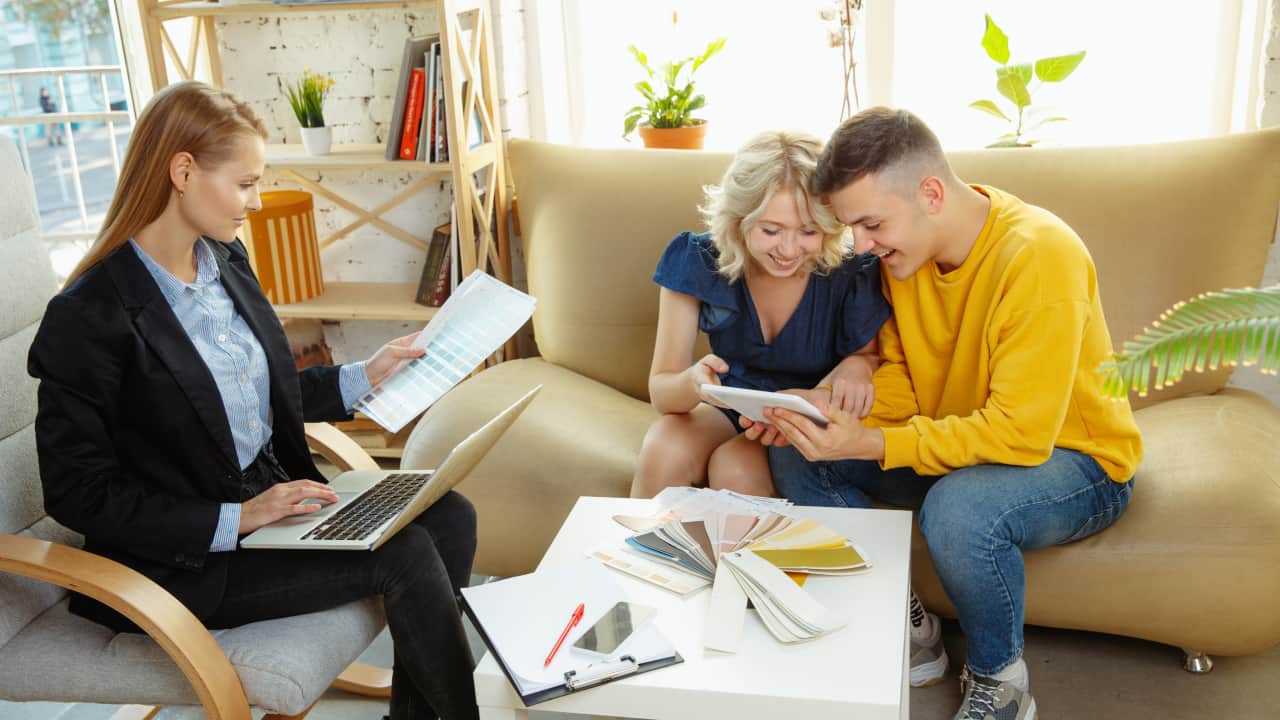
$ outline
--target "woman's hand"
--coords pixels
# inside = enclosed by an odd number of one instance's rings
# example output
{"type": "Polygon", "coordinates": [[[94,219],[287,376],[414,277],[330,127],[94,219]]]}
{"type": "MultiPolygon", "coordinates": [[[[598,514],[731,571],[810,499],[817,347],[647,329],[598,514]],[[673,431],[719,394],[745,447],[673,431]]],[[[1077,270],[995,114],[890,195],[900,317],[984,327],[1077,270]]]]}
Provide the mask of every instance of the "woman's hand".
{"type": "Polygon", "coordinates": [[[425,354],[425,349],[410,347],[420,333],[414,333],[390,341],[381,347],[367,362],[365,368],[366,374],[371,386],[375,387],[388,378],[402,362],[420,357],[425,354]]]}
{"type": "Polygon", "coordinates": [[[724,408],[728,406],[720,401],[702,392],[701,388],[702,384],[722,385],[718,374],[729,372],[729,364],[715,354],[707,354],[696,363],[688,368],[686,372],[695,394],[700,400],[714,406],[724,408]]]}
{"type": "Polygon", "coordinates": [[[238,532],[243,535],[285,517],[309,513],[320,510],[324,505],[339,501],[337,494],[327,485],[309,480],[298,480],[274,485],[253,498],[241,504],[240,522],[238,532]],[[321,504],[309,503],[303,504],[304,499],[321,499],[321,504]]]}

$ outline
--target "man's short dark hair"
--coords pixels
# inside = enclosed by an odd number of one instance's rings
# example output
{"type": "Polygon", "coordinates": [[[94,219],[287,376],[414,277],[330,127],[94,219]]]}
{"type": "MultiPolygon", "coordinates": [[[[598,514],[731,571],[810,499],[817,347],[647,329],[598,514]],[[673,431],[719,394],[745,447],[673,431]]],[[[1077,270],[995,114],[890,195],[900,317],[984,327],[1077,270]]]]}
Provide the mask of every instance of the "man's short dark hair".
{"type": "Polygon", "coordinates": [[[813,195],[824,196],[839,190],[868,175],[879,174],[908,160],[927,174],[950,176],[950,170],[937,137],[920,118],[906,110],[883,107],[873,107],[855,114],[839,126],[823,150],[811,182],[813,195]]]}

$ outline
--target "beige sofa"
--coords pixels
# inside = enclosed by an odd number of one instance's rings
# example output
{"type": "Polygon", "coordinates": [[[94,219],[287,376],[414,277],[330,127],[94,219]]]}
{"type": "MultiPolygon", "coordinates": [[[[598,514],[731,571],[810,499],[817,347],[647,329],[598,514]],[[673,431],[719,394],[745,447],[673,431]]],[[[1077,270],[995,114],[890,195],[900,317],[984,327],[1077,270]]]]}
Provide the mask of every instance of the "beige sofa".
{"type": "MultiPolygon", "coordinates": [[[[480,508],[479,572],[508,576],[532,570],[578,495],[626,496],[644,431],[656,415],[647,402],[647,373],[655,331],[658,290],[649,278],[666,241],[682,230],[696,228],[701,187],[716,181],[730,159],[726,154],[572,148],[515,140],[508,147],[527,259],[529,291],[539,299],[533,327],[542,358],[505,362],[469,379],[431,408],[410,435],[403,466],[430,467],[461,437],[538,382],[546,386],[538,399],[460,489],[480,508]]],[[[1027,623],[1134,636],[1209,654],[1250,654],[1280,642],[1280,410],[1254,393],[1224,388],[1228,372],[1202,373],[1148,398],[1133,400],[1147,446],[1130,509],[1110,530],[1077,543],[1027,554],[1027,623]]],[[[1011,150],[953,153],[950,158],[962,179],[996,185],[1059,214],[1082,235],[1096,261],[1107,319],[1117,346],[1175,302],[1205,290],[1259,284],[1280,207],[1280,129],[1203,141],[1117,148],[1011,150]]],[[[953,614],[917,534],[913,570],[914,584],[929,607],[953,614]]]]}

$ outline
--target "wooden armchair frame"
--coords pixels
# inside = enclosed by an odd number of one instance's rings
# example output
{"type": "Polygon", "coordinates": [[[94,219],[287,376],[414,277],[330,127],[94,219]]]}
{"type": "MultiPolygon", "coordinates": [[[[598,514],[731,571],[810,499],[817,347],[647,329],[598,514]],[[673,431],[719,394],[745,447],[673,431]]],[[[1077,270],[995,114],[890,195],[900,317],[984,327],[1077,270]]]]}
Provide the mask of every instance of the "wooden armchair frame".
{"type": "MultiPolygon", "coordinates": [[[[234,668],[205,626],[182,604],[155,582],[126,566],[76,548],[24,536],[0,534],[0,571],[48,582],[94,598],[126,616],[161,646],[189,681],[210,720],[251,720],[250,706],[234,668]]],[[[309,447],[342,471],[354,469],[378,469],[378,465],[361,447],[330,424],[314,423],[305,425],[309,447]]],[[[391,670],[355,662],[332,683],[335,688],[376,697],[390,697],[391,670]]],[[[148,706],[128,706],[115,715],[117,719],[151,717],[160,709],[148,706]]],[[[311,708],[296,716],[268,715],[263,720],[287,720],[304,717],[311,708]]]]}

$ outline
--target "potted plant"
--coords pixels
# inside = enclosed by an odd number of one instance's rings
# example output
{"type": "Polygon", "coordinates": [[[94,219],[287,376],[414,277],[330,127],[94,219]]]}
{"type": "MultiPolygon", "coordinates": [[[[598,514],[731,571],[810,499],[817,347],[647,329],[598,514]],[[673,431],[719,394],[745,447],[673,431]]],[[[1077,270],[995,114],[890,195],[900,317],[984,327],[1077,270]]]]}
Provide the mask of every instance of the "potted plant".
{"type": "Polygon", "coordinates": [[[299,81],[285,85],[290,105],[299,123],[302,141],[307,153],[313,155],[323,155],[329,152],[332,140],[331,128],[326,126],[323,114],[323,102],[335,82],[332,78],[306,71],[299,81]]]}
{"type": "Polygon", "coordinates": [[[1000,118],[1012,128],[986,147],[1029,147],[1038,141],[1027,138],[1026,133],[1032,132],[1049,123],[1064,121],[1068,118],[1058,115],[1037,117],[1038,108],[1027,112],[1032,103],[1031,92],[1040,86],[1030,87],[1033,77],[1043,83],[1063,81],[1078,67],[1086,55],[1085,51],[1065,55],[1040,58],[1031,63],[1009,65],[1010,54],[1008,37],[988,14],[985,18],[985,29],[981,44],[988,56],[996,63],[996,88],[1000,95],[1013,103],[1016,120],[1008,115],[994,100],[984,99],[970,103],[970,107],[1000,118]]]}
{"type": "Polygon", "coordinates": [[[1122,351],[1099,368],[1106,374],[1104,390],[1114,397],[1124,396],[1131,388],[1143,397],[1147,394],[1154,373],[1156,390],[1178,382],[1188,370],[1217,369],[1220,365],[1235,366],[1242,362],[1246,365],[1260,364],[1261,372],[1274,375],[1280,368],[1280,285],[1259,289],[1230,289],[1202,294],[1198,297],[1178,304],[1161,315],[1159,320],[1134,339],[1125,342],[1122,351]]]}
{"type": "Polygon", "coordinates": [[[628,138],[632,132],[638,129],[645,146],[651,148],[702,149],[706,128],[705,120],[692,118],[691,114],[705,105],[705,96],[695,93],[693,76],[699,67],[723,48],[727,38],[722,37],[710,42],[702,54],[663,64],[657,72],[650,66],[647,56],[634,45],[629,45],[628,50],[649,76],[635,85],[645,100],[645,104],[633,106],[624,116],[624,138],[628,138]],[[659,73],[665,87],[665,94],[660,95],[653,87],[651,82],[659,73]]]}

